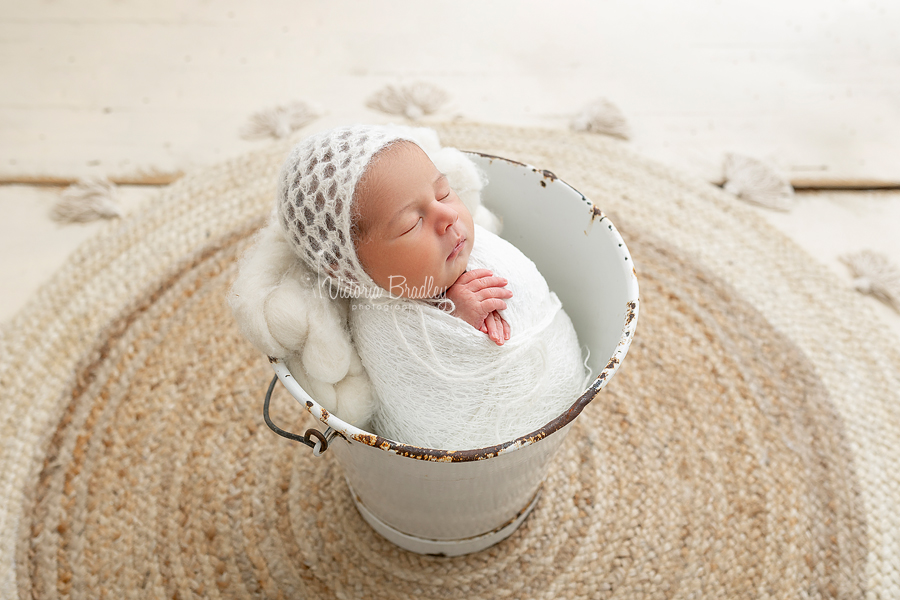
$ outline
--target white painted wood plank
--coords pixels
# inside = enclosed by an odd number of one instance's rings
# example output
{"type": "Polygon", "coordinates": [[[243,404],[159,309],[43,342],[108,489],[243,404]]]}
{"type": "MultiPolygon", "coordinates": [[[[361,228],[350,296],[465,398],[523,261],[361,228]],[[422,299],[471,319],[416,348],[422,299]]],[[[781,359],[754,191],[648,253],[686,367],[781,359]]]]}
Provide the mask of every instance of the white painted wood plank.
{"type": "Polygon", "coordinates": [[[121,177],[141,170],[179,171],[240,153],[251,147],[237,132],[251,112],[293,99],[313,100],[330,115],[312,127],[350,120],[388,120],[363,105],[368,95],[387,83],[425,79],[451,90],[455,102],[439,116],[524,125],[566,127],[570,116],[590,100],[603,95],[619,105],[634,126],[634,145],[651,155],[716,178],[724,151],[737,151],[771,161],[793,178],[900,180],[896,140],[900,131],[900,4],[887,1],[757,2],[574,2],[437,2],[426,5],[408,0],[380,3],[263,0],[255,3],[186,1],[138,4],[91,0],[81,2],[5,3],[0,20],[0,112],[0,178],[33,175],[76,176],[94,172],[121,177]]]}

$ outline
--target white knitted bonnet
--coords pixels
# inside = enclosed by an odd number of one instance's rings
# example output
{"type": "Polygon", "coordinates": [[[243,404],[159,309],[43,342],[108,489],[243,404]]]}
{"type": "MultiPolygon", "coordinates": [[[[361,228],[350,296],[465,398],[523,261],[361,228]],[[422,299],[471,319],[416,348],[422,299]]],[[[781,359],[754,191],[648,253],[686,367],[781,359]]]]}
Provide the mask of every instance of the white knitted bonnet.
{"type": "Polygon", "coordinates": [[[378,297],[385,293],[366,273],[359,260],[351,237],[353,194],[372,157],[393,140],[410,139],[397,129],[375,126],[356,125],[336,128],[309,137],[293,148],[281,169],[276,207],[281,227],[293,249],[323,280],[327,280],[342,293],[351,297],[378,297]]]}

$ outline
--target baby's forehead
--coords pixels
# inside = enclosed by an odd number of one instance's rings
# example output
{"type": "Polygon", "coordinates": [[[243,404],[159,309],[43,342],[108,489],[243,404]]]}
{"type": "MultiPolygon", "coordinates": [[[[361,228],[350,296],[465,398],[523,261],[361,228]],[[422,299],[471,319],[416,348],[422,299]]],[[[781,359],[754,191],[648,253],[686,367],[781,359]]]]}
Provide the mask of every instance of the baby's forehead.
{"type": "Polygon", "coordinates": [[[376,155],[367,167],[365,173],[357,185],[354,195],[354,205],[364,227],[389,226],[393,217],[426,196],[432,190],[444,184],[445,177],[436,167],[423,149],[414,143],[404,140],[390,145],[376,155]]]}
{"type": "Polygon", "coordinates": [[[387,162],[395,167],[410,164],[422,160],[423,157],[430,162],[430,159],[427,154],[419,145],[412,141],[400,138],[390,141],[372,155],[365,168],[363,177],[372,169],[378,167],[382,162],[387,162]]]}
{"type": "Polygon", "coordinates": [[[419,146],[413,142],[400,139],[390,143],[376,153],[366,166],[362,175],[357,183],[356,192],[361,197],[389,188],[402,188],[411,180],[420,179],[424,177],[435,180],[443,176],[437,169],[426,152],[419,146]]]}

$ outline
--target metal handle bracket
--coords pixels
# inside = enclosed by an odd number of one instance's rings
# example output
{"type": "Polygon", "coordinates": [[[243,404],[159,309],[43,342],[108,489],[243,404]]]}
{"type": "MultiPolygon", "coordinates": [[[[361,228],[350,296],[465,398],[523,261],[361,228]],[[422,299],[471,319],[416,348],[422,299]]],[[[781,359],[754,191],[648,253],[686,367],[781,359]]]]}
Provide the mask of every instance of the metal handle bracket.
{"type": "Polygon", "coordinates": [[[264,419],[268,427],[277,434],[287,439],[305,444],[313,450],[313,455],[317,457],[320,456],[328,449],[330,441],[339,433],[330,427],[329,427],[324,434],[317,429],[313,428],[308,429],[302,436],[283,430],[273,423],[269,414],[269,407],[272,394],[275,386],[278,380],[277,374],[273,378],[268,388],[265,398],[263,412],[264,419]]]}

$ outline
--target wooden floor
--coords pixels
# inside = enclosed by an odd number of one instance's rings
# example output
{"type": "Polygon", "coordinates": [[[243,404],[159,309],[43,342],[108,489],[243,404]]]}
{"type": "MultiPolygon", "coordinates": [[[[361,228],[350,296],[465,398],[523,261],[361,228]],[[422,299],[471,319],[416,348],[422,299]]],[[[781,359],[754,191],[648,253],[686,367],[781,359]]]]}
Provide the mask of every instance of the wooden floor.
{"type": "MultiPolygon", "coordinates": [[[[0,21],[0,273],[5,283],[0,300],[0,320],[7,319],[97,225],[63,227],[46,218],[60,188],[33,185],[39,182],[66,182],[91,173],[133,182],[165,182],[192,168],[245,152],[265,142],[243,140],[239,132],[253,112],[299,99],[313,104],[324,114],[309,130],[350,121],[386,122],[395,119],[367,107],[366,98],[386,84],[425,81],[446,89],[452,100],[429,120],[463,119],[565,129],[577,110],[601,96],[615,103],[629,120],[635,149],[713,181],[720,179],[723,154],[737,151],[770,162],[798,186],[894,187],[894,192],[804,192],[795,211],[784,214],[759,209],[760,214],[849,283],[839,254],[868,247],[900,260],[900,62],[900,2],[855,0],[724,2],[717,0],[619,2],[403,1],[364,3],[351,1],[263,0],[256,2],[165,1],[139,4],[109,0],[18,2],[3,0],[0,21]]],[[[146,185],[122,188],[125,204],[132,209],[154,194],[146,185]]],[[[900,334],[900,316],[880,305],[879,309],[900,334]]]]}

